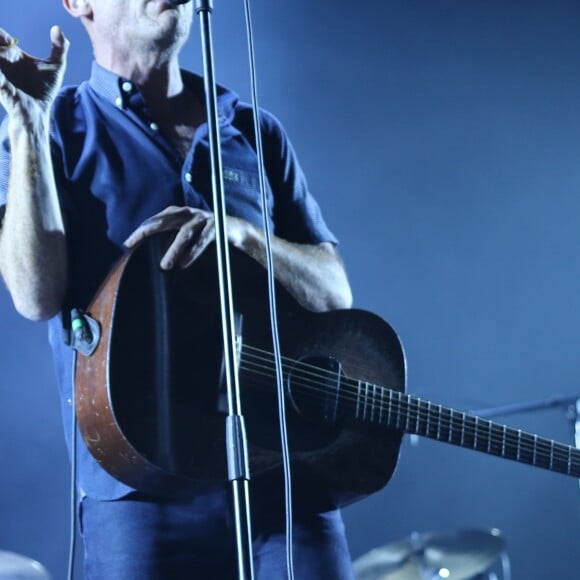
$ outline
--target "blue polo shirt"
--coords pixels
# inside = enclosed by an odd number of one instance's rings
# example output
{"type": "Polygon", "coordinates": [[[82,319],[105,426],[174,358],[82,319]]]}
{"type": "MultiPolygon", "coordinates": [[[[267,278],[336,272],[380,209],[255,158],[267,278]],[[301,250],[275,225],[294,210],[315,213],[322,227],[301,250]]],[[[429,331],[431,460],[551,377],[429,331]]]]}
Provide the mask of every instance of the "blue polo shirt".
{"type": "MultiPolygon", "coordinates": [[[[71,306],[86,308],[114,261],[124,252],[123,242],[144,220],[172,205],[193,207],[211,210],[212,202],[207,124],[200,125],[185,160],[160,132],[137,85],[113,74],[94,63],[90,80],[77,87],[63,88],[54,104],[51,140],[54,171],[67,231],[70,276],[68,299],[71,306]]],[[[269,113],[260,111],[267,180],[267,216],[276,235],[293,242],[304,243],[337,242],[323,220],[318,204],[311,194],[293,149],[279,121],[269,113]]],[[[218,87],[218,107],[227,213],[263,227],[251,108],[229,90],[218,87]]],[[[61,316],[49,320],[49,339],[53,352],[60,391],[67,444],[71,445],[73,353],[64,343],[61,316]]],[[[116,499],[132,489],[108,475],[92,457],[79,436],[78,441],[78,485],[83,493],[97,499],[116,499]]],[[[6,201],[10,155],[5,121],[0,130],[0,216],[6,201]]],[[[185,85],[203,102],[203,80],[195,74],[183,72],[185,85]]]]}

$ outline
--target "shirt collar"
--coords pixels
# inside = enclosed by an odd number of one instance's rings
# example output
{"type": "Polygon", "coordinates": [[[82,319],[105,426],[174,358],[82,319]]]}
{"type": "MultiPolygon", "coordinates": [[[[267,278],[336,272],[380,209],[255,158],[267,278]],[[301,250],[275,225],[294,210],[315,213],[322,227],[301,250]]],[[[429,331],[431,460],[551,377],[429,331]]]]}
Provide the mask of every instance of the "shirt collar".
{"type": "MultiPolygon", "coordinates": [[[[94,91],[102,97],[119,107],[125,108],[128,104],[129,97],[139,91],[138,85],[109,71],[94,61],[92,67],[89,84],[94,91]]],[[[232,122],[235,108],[239,100],[238,95],[225,87],[217,85],[217,106],[221,124],[232,122]]],[[[203,99],[204,93],[203,78],[196,74],[182,69],[183,80],[188,89],[203,99]]]]}

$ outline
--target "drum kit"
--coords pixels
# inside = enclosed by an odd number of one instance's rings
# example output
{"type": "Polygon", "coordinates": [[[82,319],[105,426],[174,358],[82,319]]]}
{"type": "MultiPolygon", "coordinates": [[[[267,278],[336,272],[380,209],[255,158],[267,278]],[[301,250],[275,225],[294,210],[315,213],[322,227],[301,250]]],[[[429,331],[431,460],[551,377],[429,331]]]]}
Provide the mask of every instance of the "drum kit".
{"type": "Polygon", "coordinates": [[[374,549],[354,561],[354,569],[356,580],[437,580],[445,578],[452,580],[484,579],[495,580],[509,580],[509,563],[505,550],[505,542],[499,530],[495,529],[489,530],[466,529],[452,532],[426,533],[414,533],[408,538],[374,549]],[[491,570],[498,562],[501,566],[499,575],[491,570]]]}
{"type": "Polygon", "coordinates": [[[11,552],[0,550],[0,580],[51,580],[51,576],[43,565],[33,559],[11,552]]]}

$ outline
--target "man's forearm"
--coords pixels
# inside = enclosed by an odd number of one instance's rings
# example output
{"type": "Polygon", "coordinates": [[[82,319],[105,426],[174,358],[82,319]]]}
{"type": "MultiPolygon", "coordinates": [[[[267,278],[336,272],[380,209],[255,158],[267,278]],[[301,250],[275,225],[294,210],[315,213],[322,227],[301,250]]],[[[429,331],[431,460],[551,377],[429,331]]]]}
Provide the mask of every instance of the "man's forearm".
{"type": "Polygon", "coordinates": [[[67,273],[67,255],[63,220],[59,205],[51,159],[48,132],[48,121],[40,120],[29,126],[12,124],[9,128],[11,151],[11,162],[6,211],[0,235],[0,269],[17,310],[25,317],[34,320],[45,319],[57,313],[62,305],[66,289],[67,273]]]}
{"type": "MultiPolygon", "coordinates": [[[[272,236],[272,248],[275,277],[293,296],[305,308],[318,312],[340,308],[349,308],[352,303],[351,290],[342,261],[331,243],[313,244],[297,244],[272,236]]],[[[261,230],[245,222],[246,231],[244,236],[230,236],[231,242],[266,267],[265,236],[261,230]]]]}

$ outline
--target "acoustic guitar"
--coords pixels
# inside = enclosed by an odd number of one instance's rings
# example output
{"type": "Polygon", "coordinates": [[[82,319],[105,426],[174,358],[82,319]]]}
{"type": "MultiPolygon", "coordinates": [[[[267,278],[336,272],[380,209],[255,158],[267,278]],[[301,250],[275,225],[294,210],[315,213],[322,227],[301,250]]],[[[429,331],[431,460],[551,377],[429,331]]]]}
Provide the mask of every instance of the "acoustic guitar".
{"type": "MultiPolygon", "coordinates": [[[[88,448],[104,469],[121,481],[142,491],[171,496],[188,495],[198,483],[226,481],[221,334],[214,250],[208,249],[189,269],[164,272],[158,267],[166,240],[162,234],[149,239],[119,259],[85,313],[98,322],[99,335],[94,353],[76,357],[76,405],[80,429],[88,448]]],[[[370,312],[354,309],[314,313],[301,308],[282,287],[277,287],[278,321],[291,460],[294,474],[316,484],[335,505],[344,505],[381,489],[388,483],[396,467],[403,433],[410,433],[580,478],[580,451],[572,447],[405,394],[406,366],[401,341],[388,323],[370,312]]],[[[238,361],[243,410],[248,431],[251,477],[276,470],[281,464],[274,359],[271,339],[265,273],[259,263],[232,248],[231,263],[236,315],[240,322],[238,361]]]]}

